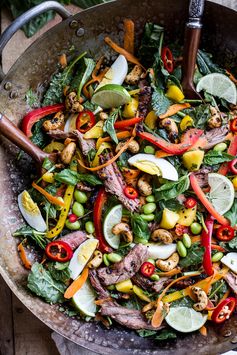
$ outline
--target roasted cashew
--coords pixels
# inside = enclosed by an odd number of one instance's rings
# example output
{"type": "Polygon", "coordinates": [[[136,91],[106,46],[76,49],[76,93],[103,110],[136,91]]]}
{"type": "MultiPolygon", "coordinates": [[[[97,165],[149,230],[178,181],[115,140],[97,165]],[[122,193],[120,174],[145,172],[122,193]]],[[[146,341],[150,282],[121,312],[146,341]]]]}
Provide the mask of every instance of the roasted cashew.
{"type": "Polygon", "coordinates": [[[101,252],[98,250],[97,249],[94,253],[94,258],[88,263],[88,267],[91,268],[98,268],[101,264],[103,260],[103,256],[101,252]]]}
{"type": "Polygon", "coordinates": [[[210,109],[211,116],[209,120],[208,121],[208,127],[211,128],[217,128],[221,127],[222,123],[221,113],[219,112],[218,111],[216,108],[211,106],[210,109]]]}
{"type": "Polygon", "coordinates": [[[144,196],[148,196],[152,194],[152,187],[150,183],[151,177],[151,176],[144,174],[138,181],[137,186],[138,188],[140,193],[144,196]]]}
{"type": "Polygon", "coordinates": [[[78,98],[76,92],[71,92],[66,96],[65,103],[66,109],[72,113],[82,112],[84,108],[83,107],[80,103],[78,98]]]}
{"type": "Polygon", "coordinates": [[[55,130],[60,128],[63,125],[64,121],[64,113],[63,115],[62,111],[60,111],[56,113],[52,119],[48,120],[47,120],[43,123],[43,127],[45,131],[55,130]]]}
{"type": "Polygon", "coordinates": [[[206,293],[205,292],[205,291],[198,287],[194,286],[193,288],[192,286],[192,292],[196,295],[197,299],[198,302],[193,305],[193,308],[197,311],[203,311],[207,306],[208,302],[208,298],[206,293]]]}
{"type": "Polygon", "coordinates": [[[151,239],[156,242],[159,241],[163,242],[165,244],[171,244],[173,242],[173,238],[172,234],[168,231],[164,229],[155,229],[151,235],[151,239]]]}
{"type": "Polygon", "coordinates": [[[178,253],[174,252],[169,258],[165,260],[158,259],[156,262],[156,266],[161,270],[166,272],[169,271],[173,270],[178,264],[179,262],[179,257],[178,253]]]}
{"type": "Polygon", "coordinates": [[[65,164],[70,164],[71,161],[76,149],[76,143],[74,142],[72,142],[68,144],[63,150],[60,154],[61,161],[65,164]]]}
{"type": "MultiPolygon", "coordinates": [[[[130,142],[127,148],[130,152],[134,154],[139,152],[139,143],[136,141],[134,140],[130,142]]],[[[115,151],[117,154],[126,143],[124,142],[120,142],[116,147],[115,151]]]]}
{"type": "Polygon", "coordinates": [[[142,74],[142,70],[141,66],[137,65],[135,65],[131,72],[127,75],[125,80],[127,84],[134,85],[136,85],[138,82],[142,74]]]}
{"type": "Polygon", "coordinates": [[[126,223],[121,222],[121,223],[116,224],[112,229],[112,233],[116,235],[122,235],[125,241],[125,242],[130,243],[133,241],[133,235],[131,229],[130,231],[130,226],[126,223]]]}
{"type": "Polygon", "coordinates": [[[176,123],[173,119],[169,118],[165,118],[160,121],[160,125],[163,129],[164,127],[168,133],[168,135],[171,141],[175,142],[177,140],[178,136],[178,128],[176,123]]]}
{"type": "Polygon", "coordinates": [[[126,182],[127,185],[132,185],[130,186],[136,187],[138,179],[140,172],[140,170],[136,169],[126,168],[128,167],[123,167],[122,169],[122,173],[126,182]]]}

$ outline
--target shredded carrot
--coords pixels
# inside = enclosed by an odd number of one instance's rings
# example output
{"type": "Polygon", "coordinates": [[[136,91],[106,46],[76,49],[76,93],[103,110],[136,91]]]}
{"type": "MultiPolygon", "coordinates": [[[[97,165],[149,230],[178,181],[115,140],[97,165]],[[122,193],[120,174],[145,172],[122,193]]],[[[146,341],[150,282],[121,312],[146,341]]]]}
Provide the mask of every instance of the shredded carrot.
{"type": "MultiPolygon", "coordinates": [[[[122,131],[117,133],[116,134],[116,135],[119,140],[129,138],[131,135],[131,131],[122,131]]],[[[96,149],[98,150],[99,146],[104,142],[108,142],[112,141],[111,137],[109,136],[105,137],[102,137],[98,138],[96,145],[96,149]]]]}
{"type": "Polygon", "coordinates": [[[34,181],[32,184],[33,189],[34,188],[38,191],[44,196],[45,196],[47,200],[53,204],[63,207],[64,207],[64,202],[57,198],[58,197],[53,196],[50,194],[45,190],[42,187],[38,186],[34,181]]]}
{"type": "Polygon", "coordinates": [[[226,70],[226,72],[232,82],[234,82],[237,86],[237,80],[232,73],[228,70],[226,70]]]}
{"type": "Polygon", "coordinates": [[[199,235],[191,237],[192,244],[197,242],[201,242],[201,237],[202,236],[199,235]]]}
{"type": "Polygon", "coordinates": [[[134,54],[134,36],[135,38],[134,31],[134,22],[130,19],[125,19],[124,22],[124,49],[128,52],[132,54],[134,54]]]}
{"type": "Polygon", "coordinates": [[[106,36],[104,40],[112,49],[120,54],[124,55],[127,60],[132,63],[141,66],[145,71],[145,69],[141,64],[136,57],[127,51],[123,48],[119,46],[114,42],[112,41],[110,37],[106,36]]]}
{"type": "Polygon", "coordinates": [[[178,112],[186,108],[189,108],[190,106],[190,104],[188,103],[182,103],[178,104],[175,104],[171,105],[165,113],[159,116],[160,119],[161,117],[161,119],[169,117],[174,115],[178,112]]]}
{"type": "Polygon", "coordinates": [[[82,272],[82,274],[75,280],[72,283],[66,290],[64,294],[64,298],[69,299],[73,297],[77,291],[79,291],[82,286],[83,286],[87,279],[89,274],[89,270],[86,266],[82,272]]]}
{"type": "Polygon", "coordinates": [[[105,303],[105,302],[112,301],[112,299],[113,298],[109,297],[108,298],[96,300],[94,303],[99,306],[105,303]]]}
{"type": "Polygon", "coordinates": [[[199,330],[201,335],[205,336],[206,338],[207,334],[207,328],[203,325],[199,330]]]}
{"type": "Polygon", "coordinates": [[[163,158],[171,156],[173,156],[173,154],[165,152],[161,150],[157,150],[159,151],[156,151],[155,156],[158,158],[163,158]]]}
{"type": "Polygon", "coordinates": [[[211,286],[213,282],[213,280],[214,280],[217,273],[217,271],[214,267],[213,269],[213,273],[210,277],[210,278],[207,283],[206,283],[202,289],[204,290],[206,294],[208,294],[211,288],[211,286]]]}
{"type": "Polygon", "coordinates": [[[100,73],[98,74],[99,71],[103,62],[104,58],[104,56],[102,56],[98,61],[92,73],[92,79],[90,80],[84,85],[83,89],[83,93],[88,99],[91,96],[87,88],[92,84],[96,82],[100,83],[102,80],[104,76],[108,70],[108,68],[107,68],[100,73]]]}
{"type": "Polygon", "coordinates": [[[62,68],[68,67],[67,66],[67,58],[65,53],[63,53],[59,58],[59,62],[62,68]]]}
{"type": "Polygon", "coordinates": [[[32,265],[30,261],[28,260],[25,250],[25,248],[24,248],[22,243],[19,244],[17,249],[18,249],[21,260],[25,268],[30,270],[32,265]]]}
{"type": "Polygon", "coordinates": [[[178,274],[182,272],[181,271],[179,268],[174,268],[173,270],[166,272],[159,272],[157,273],[160,277],[173,276],[178,274]]]}
{"type": "Polygon", "coordinates": [[[211,248],[212,250],[216,250],[222,252],[226,252],[226,249],[219,245],[213,243],[212,245],[211,243],[211,248]]]}

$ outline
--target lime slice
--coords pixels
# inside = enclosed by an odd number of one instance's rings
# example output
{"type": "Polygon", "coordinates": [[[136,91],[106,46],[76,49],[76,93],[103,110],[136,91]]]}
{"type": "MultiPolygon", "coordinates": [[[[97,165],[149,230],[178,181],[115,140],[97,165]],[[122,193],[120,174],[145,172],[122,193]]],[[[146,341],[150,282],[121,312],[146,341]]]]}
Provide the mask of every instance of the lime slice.
{"type": "Polygon", "coordinates": [[[169,325],[176,330],[185,333],[192,332],[197,330],[201,328],[205,323],[207,319],[207,315],[202,315],[202,313],[198,312],[191,308],[185,307],[173,307],[175,308],[171,308],[168,314],[165,319],[168,324],[169,325]]]}
{"type": "Polygon", "coordinates": [[[113,108],[118,107],[127,103],[131,100],[131,97],[126,89],[120,85],[114,84],[107,84],[109,85],[105,85],[95,92],[93,96],[91,101],[92,103],[100,106],[103,108],[113,108]]]}
{"type": "Polygon", "coordinates": [[[230,180],[226,177],[220,174],[216,173],[211,173],[209,174],[208,175],[208,182],[211,188],[209,194],[209,199],[215,209],[218,213],[222,215],[226,213],[232,206],[234,201],[235,195],[235,193],[233,185],[230,180]]]}
{"type": "Polygon", "coordinates": [[[77,309],[84,314],[84,315],[93,317],[95,316],[96,308],[95,302],[96,298],[96,294],[94,290],[91,286],[89,282],[90,281],[86,281],[79,291],[72,297],[72,302],[75,308],[77,309]]]}
{"type": "Polygon", "coordinates": [[[113,226],[121,222],[122,216],[122,205],[116,205],[111,209],[105,218],[103,228],[104,235],[105,239],[110,246],[115,249],[118,249],[120,242],[120,238],[118,235],[114,235],[112,232],[112,230],[113,226]]]}
{"type": "Polygon", "coordinates": [[[201,78],[196,87],[197,92],[199,92],[203,90],[212,95],[217,97],[222,98],[229,102],[233,104],[236,104],[237,98],[237,92],[235,84],[229,79],[226,75],[218,73],[211,73],[201,78]]]}

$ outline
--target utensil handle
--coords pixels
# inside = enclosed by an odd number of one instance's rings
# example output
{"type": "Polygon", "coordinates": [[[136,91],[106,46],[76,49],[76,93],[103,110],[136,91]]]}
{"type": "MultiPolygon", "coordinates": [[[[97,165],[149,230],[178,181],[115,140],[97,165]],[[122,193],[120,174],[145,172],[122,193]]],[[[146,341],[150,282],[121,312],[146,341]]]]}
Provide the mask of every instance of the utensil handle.
{"type": "Polygon", "coordinates": [[[189,9],[189,18],[187,24],[186,22],[186,27],[191,28],[202,28],[202,22],[201,24],[202,17],[204,10],[205,0],[190,0],[189,9]]]}
{"type": "Polygon", "coordinates": [[[32,143],[28,137],[16,126],[6,117],[0,113],[0,133],[21,149],[26,153],[32,157],[35,161],[41,165],[43,161],[46,157],[50,157],[48,156],[50,155],[42,151],[39,147],[32,143]]]}

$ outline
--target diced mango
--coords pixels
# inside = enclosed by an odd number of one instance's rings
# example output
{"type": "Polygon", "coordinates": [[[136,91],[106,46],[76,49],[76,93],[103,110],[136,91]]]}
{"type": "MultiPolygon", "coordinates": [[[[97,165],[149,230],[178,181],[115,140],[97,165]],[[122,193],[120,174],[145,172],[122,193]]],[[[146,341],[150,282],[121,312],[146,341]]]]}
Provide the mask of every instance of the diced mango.
{"type": "Polygon", "coordinates": [[[103,133],[103,121],[101,120],[99,121],[89,130],[84,134],[84,139],[87,139],[98,138],[102,137],[103,133]]]}
{"type": "Polygon", "coordinates": [[[183,131],[187,129],[187,128],[192,126],[194,125],[194,121],[193,121],[192,117],[188,116],[190,115],[185,115],[187,116],[184,116],[180,123],[180,127],[181,131],[183,131]]]}
{"type": "Polygon", "coordinates": [[[137,112],[139,103],[137,99],[136,98],[132,98],[130,102],[129,103],[125,105],[123,112],[123,117],[127,118],[131,118],[135,117],[137,112]]]}
{"type": "Polygon", "coordinates": [[[178,214],[179,214],[180,217],[179,218],[178,223],[184,226],[190,226],[194,221],[196,217],[197,206],[194,206],[196,207],[186,209],[186,208],[181,209],[178,214]]]}
{"type": "Polygon", "coordinates": [[[166,93],[166,96],[170,99],[176,102],[179,102],[183,100],[184,99],[184,95],[182,91],[178,86],[174,85],[170,85],[166,93]]]}
{"type": "Polygon", "coordinates": [[[149,127],[147,128],[153,129],[157,128],[156,127],[157,116],[154,111],[150,111],[147,115],[145,119],[145,124],[149,127]]]}
{"type": "Polygon", "coordinates": [[[204,155],[204,151],[198,149],[198,150],[189,151],[184,153],[182,158],[183,160],[183,165],[190,171],[198,171],[203,161],[204,155]]]}
{"type": "Polygon", "coordinates": [[[166,208],[163,211],[162,217],[160,225],[160,227],[166,229],[170,229],[174,228],[175,225],[178,221],[180,217],[178,213],[172,211],[166,208]]]}
{"type": "Polygon", "coordinates": [[[133,287],[133,292],[142,300],[147,302],[151,302],[150,298],[146,295],[142,289],[135,285],[133,287]]]}
{"type": "Polygon", "coordinates": [[[128,279],[123,281],[122,281],[116,284],[115,286],[117,290],[118,291],[124,293],[132,293],[133,291],[133,285],[130,279],[128,279]]]}

